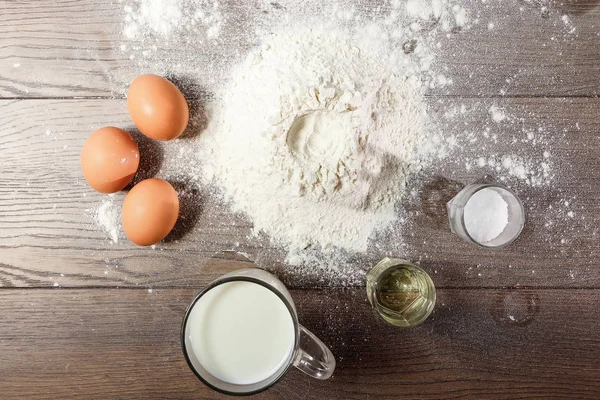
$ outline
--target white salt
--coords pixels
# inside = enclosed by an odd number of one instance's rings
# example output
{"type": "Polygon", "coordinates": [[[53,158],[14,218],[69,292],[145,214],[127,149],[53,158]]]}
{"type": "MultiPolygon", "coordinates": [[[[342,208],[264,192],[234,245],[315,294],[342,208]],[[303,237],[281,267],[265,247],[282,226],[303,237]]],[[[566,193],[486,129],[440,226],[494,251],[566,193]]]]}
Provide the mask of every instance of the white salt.
{"type": "Polygon", "coordinates": [[[485,188],[475,193],[466,204],[464,210],[464,219],[465,227],[472,238],[479,243],[486,243],[498,237],[504,230],[508,223],[508,205],[501,195],[493,189],[485,188]]]}

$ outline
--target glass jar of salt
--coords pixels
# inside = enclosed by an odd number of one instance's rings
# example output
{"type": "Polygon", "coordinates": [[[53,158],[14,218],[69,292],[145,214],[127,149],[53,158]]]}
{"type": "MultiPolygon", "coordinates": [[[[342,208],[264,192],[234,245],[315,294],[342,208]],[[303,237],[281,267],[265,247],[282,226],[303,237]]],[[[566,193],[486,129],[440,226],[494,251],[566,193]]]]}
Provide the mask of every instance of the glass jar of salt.
{"type": "Polygon", "coordinates": [[[469,241],[486,248],[497,248],[505,246],[515,241],[523,229],[525,218],[524,209],[522,203],[512,191],[504,186],[493,184],[473,184],[465,187],[451,200],[447,204],[449,220],[451,231],[469,241]]]}

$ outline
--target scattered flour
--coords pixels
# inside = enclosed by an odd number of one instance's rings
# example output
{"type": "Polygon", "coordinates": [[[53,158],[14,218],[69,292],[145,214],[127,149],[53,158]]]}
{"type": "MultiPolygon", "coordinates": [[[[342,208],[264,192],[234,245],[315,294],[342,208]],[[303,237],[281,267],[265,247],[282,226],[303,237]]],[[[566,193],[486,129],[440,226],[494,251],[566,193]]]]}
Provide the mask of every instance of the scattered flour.
{"type": "Polygon", "coordinates": [[[223,21],[223,17],[219,9],[219,3],[197,0],[138,0],[133,3],[124,5],[125,17],[125,22],[123,34],[126,39],[142,39],[148,35],[154,35],[164,40],[177,37],[182,35],[201,34],[209,38],[214,38],[219,35],[223,21]]]}
{"type": "MultiPolygon", "coordinates": [[[[258,1],[253,3],[227,4],[209,0],[120,0],[125,14],[122,29],[122,40],[118,46],[122,55],[136,62],[142,71],[174,76],[184,76],[205,88],[214,89],[229,77],[231,66],[239,62],[240,55],[261,42],[262,38],[272,32],[280,31],[289,26],[302,24],[307,27],[327,21],[333,25],[354,28],[361,26],[364,34],[356,37],[364,43],[378,41],[387,45],[396,61],[394,72],[400,75],[418,75],[435,86],[435,81],[427,78],[433,74],[434,50],[437,32],[446,34],[469,27],[459,25],[468,22],[468,15],[464,9],[447,0],[419,0],[408,6],[406,0],[395,0],[385,7],[366,6],[354,0],[325,2],[321,0],[302,0],[258,1]]],[[[131,77],[115,76],[114,81],[124,79],[129,81],[131,77]]]]}
{"type": "Polygon", "coordinates": [[[493,121],[496,122],[501,122],[505,120],[506,116],[503,110],[502,110],[496,106],[492,105],[489,110],[490,115],[493,121]]]}
{"type": "Polygon", "coordinates": [[[120,226],[120,205],[112,197],[103,201],[94,212],[94,218],[97,224],[104,229],[109,236],[113,243],[118,243],[120,226]]]}
{"type": "Polygon", "coordinates": [[[476,165],[479,167],[485,168],[498,174],[498,179],[503,182],[507,181],[514,178],[530,186],[539,186],[550,185],[554,177],[551,161],[545,158],[541,161],[537,161],[532,158],[527,158],[514,154],[505,154],[503,155],[492,155],[485,157],[478,157],[476,165]]]}

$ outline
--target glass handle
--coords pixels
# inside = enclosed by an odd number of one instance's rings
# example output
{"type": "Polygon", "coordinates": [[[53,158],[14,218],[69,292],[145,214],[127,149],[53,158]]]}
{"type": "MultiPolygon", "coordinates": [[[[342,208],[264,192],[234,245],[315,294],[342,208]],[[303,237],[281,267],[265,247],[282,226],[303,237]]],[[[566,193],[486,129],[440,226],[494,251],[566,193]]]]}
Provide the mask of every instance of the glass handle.
{"type": "Polygon", "coordinates": [[[322,341],[304,327],[300,325],[300,341],[299,350],[294,361],[293,365],[300,370],[310,376],[317,379],[324,380],[330,378],[334,371],[336,364],[334,356],[322,341]]]}

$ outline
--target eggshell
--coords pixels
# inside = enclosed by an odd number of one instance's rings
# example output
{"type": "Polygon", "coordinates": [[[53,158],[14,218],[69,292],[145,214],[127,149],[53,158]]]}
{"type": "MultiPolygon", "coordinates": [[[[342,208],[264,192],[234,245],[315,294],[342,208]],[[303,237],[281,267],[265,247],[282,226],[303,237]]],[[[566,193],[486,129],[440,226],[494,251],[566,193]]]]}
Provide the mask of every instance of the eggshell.
{"type": "Polygon", "coordinates": [[[145,135],[156,140],[172,140],[183,133],[188,123],[189,117],[189,110],[188,105],[182,93],[173,83],[162,77],[156,75],[148,74],[137,77],[130,86],[127,98],[127,103],[130,115],[137,128],[145,135]]]}
{"type": "Polygon", "coordinates": [[[141,246],[148,246],[157,243],[166,237],[175,225],[179,212],[179,202],[177,194],[173,187],[168,182],[155,178],[142,181],[132,188],[125,198],[122,208],[122,226],[128,238],[134,243],[141,246]]]}
{"type": "Polygon", "coordinates": [[[135,141],[127,132],[115,127],[104,127],[91,134],[84,143],[80,158],[83,175],[90,186],[101,193],[113,193],[122,189],[131,182],[139,166],[140,156],[138,147],[135,141]]]}

